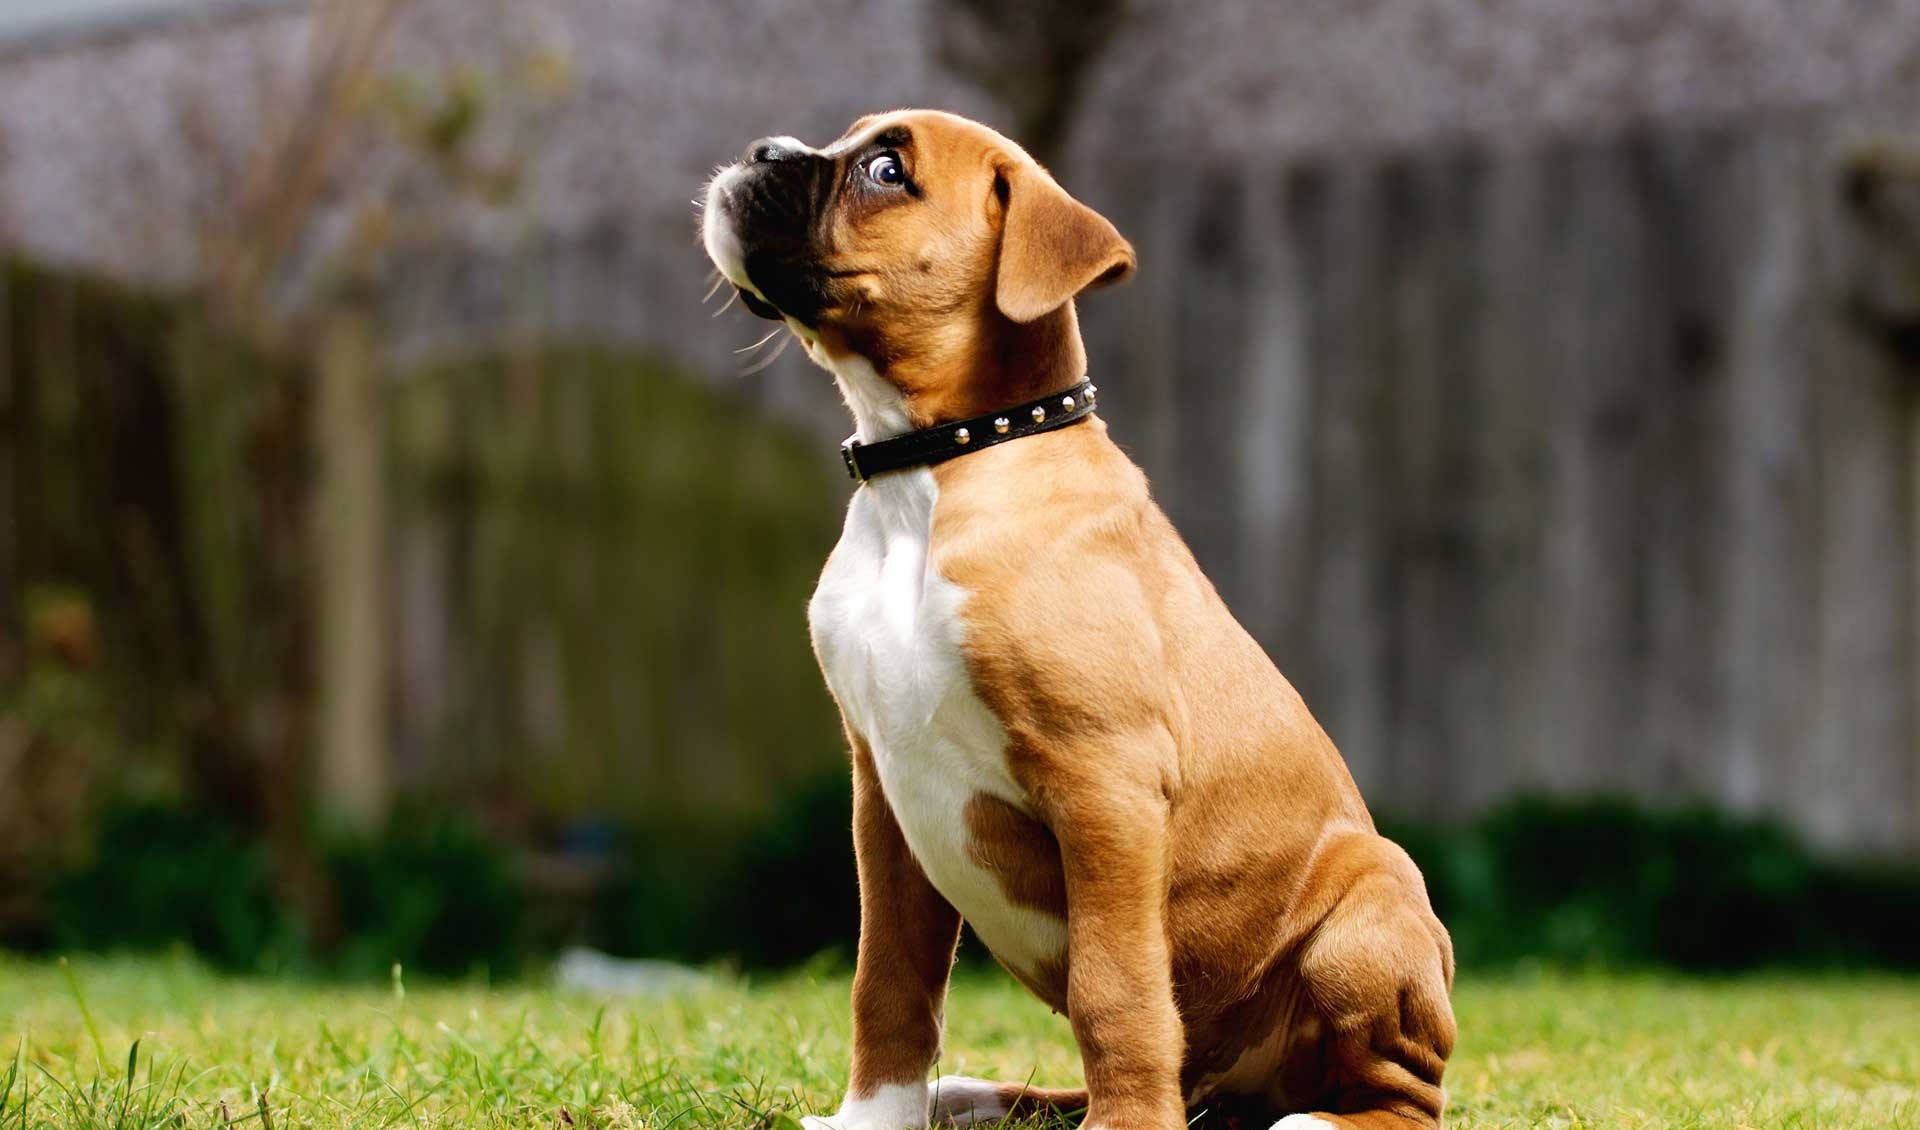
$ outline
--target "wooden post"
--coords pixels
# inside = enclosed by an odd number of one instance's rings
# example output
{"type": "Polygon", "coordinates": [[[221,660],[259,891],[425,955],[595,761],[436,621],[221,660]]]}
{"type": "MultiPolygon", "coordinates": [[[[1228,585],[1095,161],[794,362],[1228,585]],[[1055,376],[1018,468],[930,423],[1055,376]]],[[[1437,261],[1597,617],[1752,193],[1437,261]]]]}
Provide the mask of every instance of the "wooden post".
{"type": "Polygon", "coordinates": [[[322,807],[361,828],[375,827],[385,817],[390,800],[384,715],[386,684],[382,570],[383,510],[377,362],[371,328],[366,314],[350,306],[330,315],[323,330],[314,421],[317,474],[311,549],[317,600],[316,786],[322,807]]]}
{"type": "Polygon", "coordinates": [[[1910,273],[1920,258],[1920,226],[1907,218],[1897,149],[1861,149],[1843,138],[1829,143],[1840,159],[1821,163],[1826,178],[1817,213],[1825,242],[1822,281],[1825,297],[1813,415],[1821,439],[1817,536],[1821,607],[1816,708],[1796,800],[1801,824],[1822,845],[1877,854],[1914,843],[1915,787],[1914,533],[1909,483],[1914,471],[1912,396],[1896,333],[1914,307],[1910,273]]]}
{"type": "Polygon", "coordinates": [[[7,648],[21,600],[16,569],[18,564],[15,547],[20,518],[14,467],[20,448],[19,435],[25,424],[16,414],[13,390],[14,355],[11,334],[13,318],[9,280],[4,270],[0,270],[0,654],[7,648]]]}
{"type": "Polygon", "coordinates": [[[1911,697],[1905,705],[1904,716],[1906,732],[1905,749],[1910,799],[1902,847],[1908,858],[1920,856],[1920,397],[1911,397],[1908,404],[1907,436],[1910,477],[1908,485],[1907,562],[1909,577],[1907,637],[1905,647],[1911,697]]]}

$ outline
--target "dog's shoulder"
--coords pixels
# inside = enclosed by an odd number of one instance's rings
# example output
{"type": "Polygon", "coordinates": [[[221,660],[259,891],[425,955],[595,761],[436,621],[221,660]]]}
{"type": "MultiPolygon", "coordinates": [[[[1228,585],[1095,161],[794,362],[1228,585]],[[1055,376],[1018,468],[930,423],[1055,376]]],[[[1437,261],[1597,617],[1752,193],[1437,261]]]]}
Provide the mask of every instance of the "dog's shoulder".
{"type": "Polygon", "coordinates": [[[929,560],[939,575],[965,593],[963,649],[975,689],[1013,734],[1037,739],[1097,722],[1100,729],[1165,728],[1173,705],[1164,650],[1175,637],[1167,613],[1183,600],[1178,591],[1203,583],[1183,545],[1147,493],[1144,476],[1097,431],[1074,429],[1022,441],[997,465],[992,450],[935,471],[940,480],[929,560]]]}

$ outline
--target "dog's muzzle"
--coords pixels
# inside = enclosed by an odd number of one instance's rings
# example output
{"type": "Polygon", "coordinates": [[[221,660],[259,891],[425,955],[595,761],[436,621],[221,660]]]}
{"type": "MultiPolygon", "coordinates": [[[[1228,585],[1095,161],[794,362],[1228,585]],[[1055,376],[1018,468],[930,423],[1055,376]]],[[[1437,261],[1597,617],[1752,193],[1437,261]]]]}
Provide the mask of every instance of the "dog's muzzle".
{"type": "Polygon", "coordinates": [[[826,276],[817,265],[821,221],[830,202],[836,177],[836,162],[789,138],[767,138],[750,145],[742,161],[721,172],[709,186],[703,240],[710,257],[726,278],[740,290],[744,304],[756,315],[777,320],[787,316],[811,326],[826,303],[826,276]]]}

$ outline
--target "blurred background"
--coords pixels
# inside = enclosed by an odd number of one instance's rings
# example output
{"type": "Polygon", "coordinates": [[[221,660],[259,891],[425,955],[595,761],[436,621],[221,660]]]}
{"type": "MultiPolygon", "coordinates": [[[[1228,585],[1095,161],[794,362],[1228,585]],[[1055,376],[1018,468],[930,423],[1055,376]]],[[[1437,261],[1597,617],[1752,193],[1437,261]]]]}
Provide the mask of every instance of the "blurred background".
{"type": "Polygon", "coordinates": [[[31,952],[185,948],[235,970],[367,976],[398,960],[432,973],[510,978],[566,947],[763,967],[849,951],[857,927],[843,743],[808,649],[803,609],[850,492],[834,447],[848,426],[830,380],[714,294],[690,203],[715,165],[771,132],[824,143],[862,113],[908,104],[956,109],[1020,138],[1137,245],[1138,279],[1081,306],[1104,412],[1228,601],[1329,727],[1380,819],[1415,852],[1467,964],[1920,965],[1920,0],[1241,0],[761,0],[7,0],[0,27],[0,945],[31,952]]]}

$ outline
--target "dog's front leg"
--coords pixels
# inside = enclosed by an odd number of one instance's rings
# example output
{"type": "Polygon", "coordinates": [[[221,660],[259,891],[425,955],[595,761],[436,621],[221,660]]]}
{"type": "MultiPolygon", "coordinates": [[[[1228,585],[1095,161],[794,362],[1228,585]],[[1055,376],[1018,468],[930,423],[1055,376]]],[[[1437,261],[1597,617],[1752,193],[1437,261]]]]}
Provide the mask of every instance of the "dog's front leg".
{"type": "Polygon", "coordinates": [[[882,791],[868,746],[857,734],[850,734],[854,767],[854,829],[861,907],[860,935],[852,998],[853,1040],[850,1082],[840,1110],[830,1118],[808,1117],[802,1121],[807,1130],[921,1130],[928,1124],[929,1103],[928,1075],[940,1052],[944,1001],[958,937],[960,915],[931,885],[910,851],[882,791]]]}
{"type": "MultiPolygon", "coordinates": [[[[1069,1019],[1081,1050],[1089,1100],[1084,1130],[1178,1130],[1186,1119],[1178,1081],[1183,1052],[1183,1033],[1172,990],[1169,946],[1164,926],[1167,889],[1166,799],[1156,782],[1132,786],[1119,774],[1103,780],[1084,777],[1059,794],[1072,800],[1049,814],[1061,851],[1067,893],[1069,963],[1067,997],[1069,1019]]],[[[1112,764],[1103,758],[1088,757],[1080,765],[1112,764]]]]}

